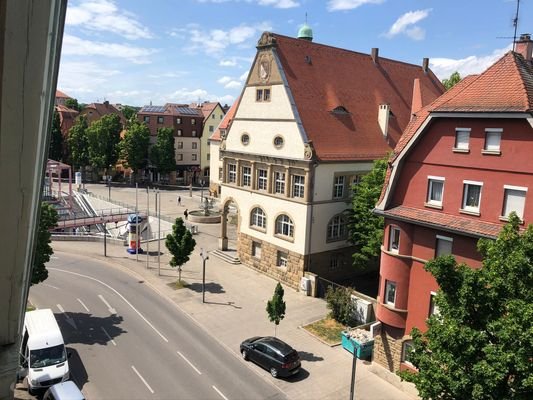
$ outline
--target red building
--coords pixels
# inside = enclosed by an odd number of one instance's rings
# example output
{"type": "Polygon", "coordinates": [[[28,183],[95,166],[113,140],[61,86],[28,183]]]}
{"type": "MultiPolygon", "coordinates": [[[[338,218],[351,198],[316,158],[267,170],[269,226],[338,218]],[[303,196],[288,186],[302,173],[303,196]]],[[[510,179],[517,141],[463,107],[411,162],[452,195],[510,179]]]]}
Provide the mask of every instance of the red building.
{"type": "Polygon", "coordinates": [[[409,367],[406,357],[409,349],[411,328],[415,327],[425,331],[427,317],[436,311],[432,299],[438,287],[433,277],[423,269],[425,262],[442,254],[452,254],[457,260],[475,268],[481,266],[481,258],[476,246],[479,238],[496,238],[511,211],[515,211],[526,225],[533,222],[533,202],[529,188],[533,188],[533,174],[531,156],[533,152],[533,66],[531,60],[533,45],[529,35],[522,35],[516,46],[516,52],[509,52],[480,75],[467,77],[431,104],[415,112],[396,148],[390,163],[382,196],[374,212],[385,217],[384,240],[381,253],[380,282],[378,296],[377,318],[382,323],[381,330],[375,341],[374,361],[393,371],[409,367]]]}

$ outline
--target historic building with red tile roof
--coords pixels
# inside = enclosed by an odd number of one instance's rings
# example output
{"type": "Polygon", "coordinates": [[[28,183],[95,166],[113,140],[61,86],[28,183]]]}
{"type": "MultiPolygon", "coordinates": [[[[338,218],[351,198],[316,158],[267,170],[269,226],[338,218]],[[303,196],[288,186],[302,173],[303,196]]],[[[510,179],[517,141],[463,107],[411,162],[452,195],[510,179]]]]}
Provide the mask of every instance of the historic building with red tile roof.
{"type": "Polygon", "coordinates": [[[407,357],[412,327],[426,330],[425,320],[436,311],[432,299],[438,287],[433,277],[423,269],[425,263],[439,255],[452,254],[458,262],[477,268],[481,266],[482,259],[477,249],[478,238],[496,238],[513,210],[526,224],[533,223],[533,206],[529,189],[533,187],[531,156],[533,152],[533,85],[532,42],[529,35],[522,35],[516,46],[516,52],[510,51],[481,74],[467,77],[429,105],[414,113],[391,158],[384,188],[375,212],[385,217],[384,242],[382,246],[377,316],[382,325],[381,333],[375,338],[374,360],[392,371],[410,367],[407,357]]]}
{"type": "MultiPolygon", "coordinates": [[[[396,146],[410,119],[414,99],[422,106],[440,96],[445,89],[428,67],[428,60],[424,59],[419,66],[380,57],[376,48],[370,55],[315,43],[309,37],[293,38],[265,31],[258,42],[257,52],[240,98],[232,110],[231,124],[221,139],[219,147],[223,167],[220,180],[222,208],[225,213],[231,203],[239,210],[236,250],[242,262],[291,286],[297,287],[305,273],[312,273],[328,279],[339,279],[353,274],[352,257],[353,248],[348,241],[346,209],[350,206],[351,185],[357,182],[360,176],[371,170],[373,160],[383,157],[396,146]]],[[[227,225],[223,221],[220,244],[221,251],[228,248],[227,225]]]]}
{"type": "Polygon", "coordinates": [[[60,90],[56,90],[55,99],[55,105],[63,105],[64,107],[66,99],[70,99],[72,98],[60,90]]]}
{"type": "Polygon", "coordinates": [[[111,114],[117,114],[120,118],[123,127],[127,121],[121,111],[117,109],[114,105],[110,104],[109,101],[105,101],[102,103],[92,103],[88,104],[84,107],[80,113],[81,115],[85,115],[87,119],[89,125],[95,121],[106,115],[111,114]]]}

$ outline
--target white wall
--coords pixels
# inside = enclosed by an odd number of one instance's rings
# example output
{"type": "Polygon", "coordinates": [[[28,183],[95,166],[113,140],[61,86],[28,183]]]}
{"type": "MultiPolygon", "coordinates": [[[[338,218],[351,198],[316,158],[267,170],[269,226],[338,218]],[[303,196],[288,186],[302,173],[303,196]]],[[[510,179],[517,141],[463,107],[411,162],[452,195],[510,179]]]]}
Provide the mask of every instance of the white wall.
{"type": "Polygon", "coordinates": [[[315,169],[314,202],[327,201],[331,201],[333,198],[333,186],[335,174],[337,172],[345,172],[355,174],[359,173],[364,174],[368,173],[372,168],[373,164],[372,160],[367,162],[349,163],[335,163],[319,164],[315,169]]]}
{"type": "Polygon", "coordinates": [[[176,165],[193,164],[200,164],[200,139],[196,137],[189,137],[175,136],[176,165]],[[177,155],[182,153],[183,157],[183,160],[179,161],[177,155]],[[178,142],[183,142],[183,148],[181,149],[178,148],[178,142]],[[196,162],[192,160],[192,154],[196,154],[197,156],[196,162]],[[192,143],[196,143],[197,148],[195,149],[192,148],[192,143]]]}
{"type": "Polygon", "coordinates": [[[222,166],[222,162],[219,159],[219,153],[220,141],[211,141],[209,146],[210,152],[210,159],[209,163],[210,167],[210,182],[217,183],[215,184],[220,184],[219,175],[219,170],[222,166]]]}

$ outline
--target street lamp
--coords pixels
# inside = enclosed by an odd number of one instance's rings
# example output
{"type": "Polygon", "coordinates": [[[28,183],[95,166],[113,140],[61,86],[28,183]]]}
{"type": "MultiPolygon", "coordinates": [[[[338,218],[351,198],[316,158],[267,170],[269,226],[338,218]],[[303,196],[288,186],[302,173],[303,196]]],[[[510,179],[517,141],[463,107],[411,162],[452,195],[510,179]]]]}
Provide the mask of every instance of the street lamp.
{"type": "Polygon", "coordinates": [[[205,303],[205,270],[206,260],[210,259],[206,252],[204,255],[204,251],[202,247],[201,249],[200,256],[202,257],[203,263],[203,269],[202,288],[202,303],[205,303]]]}

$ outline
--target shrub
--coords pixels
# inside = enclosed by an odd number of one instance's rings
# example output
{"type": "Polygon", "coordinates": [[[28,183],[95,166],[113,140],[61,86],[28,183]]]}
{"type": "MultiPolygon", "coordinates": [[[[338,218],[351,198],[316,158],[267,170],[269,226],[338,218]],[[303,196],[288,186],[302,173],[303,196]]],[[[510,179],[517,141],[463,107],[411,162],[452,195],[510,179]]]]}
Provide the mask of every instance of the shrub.
{"type": "Polygon", "coordinates": [[[331,311],[329,316],[340,323],[349,326],[353,321],[354,304],[351,299],[351,293],[350,289],[339,287],[335,288],[331,286],[327,288],[326,296],[327,306],[331,311]]]}

